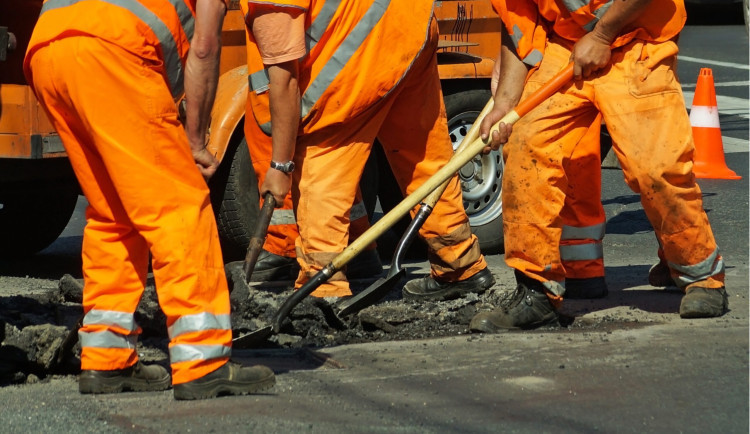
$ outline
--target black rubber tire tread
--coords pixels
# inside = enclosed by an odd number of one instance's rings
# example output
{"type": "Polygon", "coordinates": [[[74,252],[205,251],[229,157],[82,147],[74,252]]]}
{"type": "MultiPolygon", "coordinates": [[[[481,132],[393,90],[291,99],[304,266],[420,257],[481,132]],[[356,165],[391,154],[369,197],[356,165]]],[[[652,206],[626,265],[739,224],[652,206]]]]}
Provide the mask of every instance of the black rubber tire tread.
{"type": "Polygon", "coordinates": [[[66,227],[74,211],[79,193],[79,189],[74,179],[70,182],[56,181],[41,185],[37,184],[32,188],[0,192],[0,241],[0,258],[13,259],[32,255],[42,250],[54,242],[66,227]]]}
{"type": "Polygon", "coordinates": [[[225,263],[234,261],[243,260],[259,214],[259,194],[257,182],[246,140],[242,137],[236,140],[232,140],[218,171],[212,178],[210,183],[212,204],[215,212],[224,261],[225,263]]]}

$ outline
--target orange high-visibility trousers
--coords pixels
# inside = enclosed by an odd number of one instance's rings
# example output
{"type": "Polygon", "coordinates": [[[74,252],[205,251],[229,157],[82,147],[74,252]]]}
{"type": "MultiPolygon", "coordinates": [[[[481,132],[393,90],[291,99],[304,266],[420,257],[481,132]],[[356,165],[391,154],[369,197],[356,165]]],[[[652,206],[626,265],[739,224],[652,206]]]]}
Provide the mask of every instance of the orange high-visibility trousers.
{"type": "MultiPolygon", "coordinates": [[[[356,118],[345,120],[342,125],[301,136],[296,149],[295,160],[300,170],[295,171],[295,183],[298,187],[293,192],[300,232],[297,242],[298,259],[302,271],[295,285],[299,287],[345,248],[348,237],[348,211],[374,140],[379,139],[397,180],[404,194],[410,194],[451,158],[453,151],[448,132],[435,54],[437,42],[436,27],[434,21],[430,39],[401,82],[375,106],[356,118]]],[[[425,222],[419,232],[426,242],[433,276],[450,281],[469,278],[486,267],[477,238],[472,234],[463,205],[458,177],[454,176],[430,216],[425,222]]],[[[348,283],[340,271],[313,292],[318,296],[342,296],[351,294],[348,283]]]]}
{"type": "MultiPolygon", "coordinates": [[[[503,193],[506,263],[513,268],[543,283],[555,301],[564,294],[563,282],[565,274],[560,257],[559,246],[563,224],[560,215],[568,185],[563,169],[564,161],[601,113],[607,126],[627,184],[640,195],[642,204],[681,287],[712,277],[717,281],[723,281],[723,261],[719,253],[706,215],[702,207],[701,193],[692,173],[693,140],[681,90],[673,69],[678,49],[674,42],[653,43],[636,40],[613,51],[610,65],[588,79],[567,86],[517,122],[504,152],[507,161],[503,182],[503,193]]],[[[570,42],[555,37],[549,41],[540,67],[530,75],[524,93],[528,94],[561,70],[570,60],[570,42]]]]}
{"type": "Polygon", "coordinates": [[[560,243],[560,255],[566,278],[585,279],[605,276],[602,242],[605,233],[606,215],[601,202],[601,151],[600,147],[601,117],[598,117],[569,155],[563,158],[563,166],[568,182],[564,205],[561,212],[562,228],[560,243]]]}
{"type": "Polygon", "coordinates": [[[88,201],[82,253],[85,284],[83,298],[85,317],[80,333],[82,345],[81,366],[82,370],[116,370],[133,365],[138,359],[136,340],[140,330],[132,317],[144,291],[149,259],[149,252],[160,305],[166,316],[170,339],[170,354],[174,385],[187,382],[216,370],[228,360],[231,350],[230,302],[216,225],[206,184],[196,167],[172,97],[160,69],[128,51],[94,37],[76,36],[53,41],[32,56],[30,81],[62,140],[81,187],[88,201]]]}
{"type": "MultiPolygon", "coordinates": [[[[276,255],[288,257],[296,257],[295,242],[299,235],[290,192],[285,198],[283,205],[273,211],[272,218],[268,226],[266,239],[263,248],[276,255]]],[[[248,99],[244,128],[246,140],[259,187],[263,184],[272,156],[272,140],[260,128],[254,118],[252,108],[248,99]]],[[[359,190],[353,200],[350,218],[351,222],[350,233],[351,240],[355,239],[370,227],[368,214],[359,190]]],[[[376,245],[373,241],[365,250],[374,250],[376,245]]]]}

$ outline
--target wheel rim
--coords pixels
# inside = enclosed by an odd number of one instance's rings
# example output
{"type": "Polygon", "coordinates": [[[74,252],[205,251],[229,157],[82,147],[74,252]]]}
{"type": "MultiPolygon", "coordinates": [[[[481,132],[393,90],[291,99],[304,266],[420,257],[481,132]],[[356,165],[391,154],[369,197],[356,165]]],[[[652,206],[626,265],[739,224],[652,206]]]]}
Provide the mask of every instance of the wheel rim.
{"type": "MultiPolygon", "coordinates": [[[[502,213],[501,185],[503,173],[503,163],[501,153],[497,150],[485,155],[477,155],[458,171],[463,195],[463,204],[470,221],[471,226],[480,226],[491,222],[498,218],[502,213]]],[[[458,147],[480,112],[464,112],[450,119],[448,123],[449,132],[454,151],[458,147]]]]}

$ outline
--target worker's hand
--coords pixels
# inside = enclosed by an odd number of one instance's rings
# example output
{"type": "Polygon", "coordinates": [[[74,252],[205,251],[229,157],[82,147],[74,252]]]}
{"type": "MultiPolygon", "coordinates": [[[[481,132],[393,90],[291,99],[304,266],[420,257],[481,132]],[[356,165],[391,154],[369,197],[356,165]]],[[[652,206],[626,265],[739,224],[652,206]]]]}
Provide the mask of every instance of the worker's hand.
{"type": "Polygon", "coordinates": [[[500,123],[497,128],[490,133],[491,128],[507,114],[511,110],[504,106],[496,103],[495,107],[485,116],[480,126],[480,137],[487,145],[481,153],[487,154],[493,150],[498,150],[500,146],[506,143],[512,131],[512,126],[504,123],[500,123]]]}
{"type": "Polygon", "coordinates": [[[574,46],[571,53],[571,61],[574,62],[574,76],[577,81],[583,78],[587,78],[594,72],[604,67],[609,63],[611,55],[611,51],[609,38],[596,31],[592,31],[583,36],[574,46]]]}
{"type": "Polygon", "coordinates": [[[264,196],[268,192],[273,194],[277,208],[283,206],[284,200],[291,188],[292,182],[292,175],[272,168],[269,168],[267,172],[263,183],[260,189],[261,196],[264,196]]]}
{"type": "Polygon", "coordinates": [[[192,153],[196,165],[200,171],[206,181],[207,181],[211,178],[218,168],[219,164],[219,160],[204,147],[197,151],[193,150],[192,153]]]}

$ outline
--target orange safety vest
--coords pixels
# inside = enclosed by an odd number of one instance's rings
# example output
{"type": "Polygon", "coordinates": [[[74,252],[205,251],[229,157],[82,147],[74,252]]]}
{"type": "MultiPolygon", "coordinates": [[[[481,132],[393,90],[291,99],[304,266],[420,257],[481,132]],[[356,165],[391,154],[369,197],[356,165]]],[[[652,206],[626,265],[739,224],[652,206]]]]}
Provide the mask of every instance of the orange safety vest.
{"type": "Polygon", "coordinates": [[[189,45],[193,35],[196,0],[45,0],[27,51],[24,67],[28,74],[28,62],[34,51],[52,41],[69,36],[86,35],[99,38],[116,45],[142,58],[162,62],[164,66],[164,77],[176,101],[184,92],[183,76],[189,45]]]}
{"type": "MultiPolygon", "coordinates": [[[[309,133],[333,125],[338,125],[366,110],[392,90],[400,81],[424,47],[427,40],[433,5],[433,0],[404,1],[398,0],[249,0],[241,4],[247,25],[251,28],[255,5],[274,7],[282,11],[286,8],[299,8],[305,11],[305,35],[307,54],[300,61],[299,85],[301,94],[300,133],[309,133]]],[[[271,121],[268,93],[270,82],[251,31],[249,37],[248,51],[249,98],[257,123],[266,134],[271,134],[271,121]]]]}
{"type": "MultiPolygon", "coordinates": [[[[500,16],[521,59],[529,66],[536,66],[542,58],[548,35],[553,33],[565,39],[575,42],[593,29],[600,18],[609,8],[614,0],[492,0],[493,7],[500,16]]],[[[686,22],[686,13],[683,0],[653,0],[635,20],[624,28],[620,35],[613,43],[613,48],[623,46],[633,39],[640,39],[651,42],[662,42],[671,39],[680,32],[686,22]]]]}

